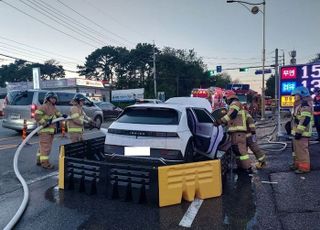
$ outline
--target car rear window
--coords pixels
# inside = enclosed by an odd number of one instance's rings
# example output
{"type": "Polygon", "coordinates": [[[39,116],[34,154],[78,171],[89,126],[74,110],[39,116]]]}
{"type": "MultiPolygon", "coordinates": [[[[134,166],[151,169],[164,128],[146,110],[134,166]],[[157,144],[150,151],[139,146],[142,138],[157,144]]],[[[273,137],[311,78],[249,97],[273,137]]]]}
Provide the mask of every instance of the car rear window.
{"type": "MultiPolygon", "coordinates": [[[[59,92],[57,93],[58,99],[57,104],[55,105],[59,105],[70,106],[70,103],[73,98],[75,94],[71,93],[67,93],[59,92]]],[[[39,103],[43,105],[44,99],[46,92],[39,92],[38,99],[39,103]]]]}
{"type": "Polygon", "coordinates": [[[124,123],[140,124],[157,125],[178,125],[179,121],[179,115],[177,111],[173,109],[161,108],[127,108],[124,112],[121,117],[118,118],[117,122],[124,123]]]}
{"type": "Polygon", "coordinates": [[[15,91],[7,93],[8,105],[30,105],[32,104],[34,92],[26,91],[15,91]]]}

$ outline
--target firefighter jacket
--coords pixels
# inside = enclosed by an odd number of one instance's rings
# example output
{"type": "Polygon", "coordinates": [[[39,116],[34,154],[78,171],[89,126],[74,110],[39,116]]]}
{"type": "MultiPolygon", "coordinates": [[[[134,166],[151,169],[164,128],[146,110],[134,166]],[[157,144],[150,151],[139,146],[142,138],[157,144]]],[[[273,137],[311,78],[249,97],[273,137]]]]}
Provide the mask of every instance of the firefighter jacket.
{"type": "Polygon", "coordinates": [[[75,105],[71,107],[70,111],[70,115],[71,119],[68,122],[68,126],[67,126],[69,134],[70,133],[83,133],[84,122],[87,123],[92,120],[85,114],[85,113],[82,108],[82,107],[78,105],[75,105]]]}
{"type": "Polygon", "coordinates": [[[292,125],[291,123],[292,129],[292,134],[295,135],[296,133],[300,133],[304,137],[311,137],[313,124],[314,123],[313,118],[313,114],[312,116],[313,111],[312,98],[310,97],[306,97],[301,100],[297,101],[294,102],[293,114],[292,125]]]}
{"type": "MultiPolygon", "coordinates": [[[[35,119],[40,125],[45,126],[46,126],[48,121],[51,120],[53,120],[59,117],[61,117],[61,113],[58,111],[56,107],[49,102],[46,102],[38,108],[35,112],[35,119]]],[[[54,124],[50,124],[49,126],[44,128],[39,131],[39,133],[45,133],[54,134],[55,132],[56,125],[54,124]]]]}
{"type": "Polygon", "coordinates": [[[314,115],[316,116],[320,116],[320,94],[318,94],[318,95],[314,97],[314,115]]]}
{"type": "Polygon", "coordinates": [[[245,111],[246,119],[247,133],[247,137],[249,137],[254,133],[256,132],[256,127],[254,121],[254,120],[248,111],[245,111]]]}
{"type": "Polygon", "coordinates": [[[221,119],[222,123],[227,124],[228,126],[228,132],[247,132],[246,117],[245,111],[242,106],[240,102],[241,101],[235,100],[230,104],[227,114],[223,117],[221,119]]]}

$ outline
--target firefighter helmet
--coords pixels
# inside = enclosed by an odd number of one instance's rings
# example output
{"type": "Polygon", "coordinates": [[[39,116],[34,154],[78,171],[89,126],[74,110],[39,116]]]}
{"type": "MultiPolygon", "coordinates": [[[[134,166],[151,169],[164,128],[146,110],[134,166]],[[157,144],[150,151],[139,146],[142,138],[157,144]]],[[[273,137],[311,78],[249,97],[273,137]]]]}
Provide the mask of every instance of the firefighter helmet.
{"type": "Polygon", "coordinates": [[[56,100],[57,101],[58,101],[58,97],[56,93],[51,91],[49,92],[47,92],[44,98],[44,102],[46,102],[51,98],[55,98],[56,100]]]}
{"type": "Polygon", "coordinates": [[[77,94],[73,97],[73,101],[76,101],[74,102],[80,103],[80,101],[84,101],[83,102],[85,101],[85,96],[81,94],[77,94]]]}
{"type": "Polygon", "coordinates": [[[296,87],[292,92],[291,95],[300,95],[301,97],[305,97],[310,96],[310,92],[309,91],[306,87],[302,86],[298,86],[300,87],[296,87]]]}

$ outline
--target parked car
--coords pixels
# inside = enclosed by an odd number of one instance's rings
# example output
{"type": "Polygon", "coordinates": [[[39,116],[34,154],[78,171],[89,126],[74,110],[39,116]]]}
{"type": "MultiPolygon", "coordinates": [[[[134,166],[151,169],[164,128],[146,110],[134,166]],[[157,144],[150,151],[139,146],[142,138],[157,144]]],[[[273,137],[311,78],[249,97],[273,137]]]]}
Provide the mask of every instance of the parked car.
{"type": "Polygon", "coordinates": [[[0,116],[3,116],[3,111],[5,104],[5,100],[6,94],[0,94],[0,116]]]}
{"type": "MultiPolygon", "coordinates": [[[[35,129],[38,126],[34,118],[36,109],[43,103],[45,95],[48,91],[44,90],[29,90],[25,91],[14,91],[8,92],[6,100],[7,100],[7,104],[4,110],[4,119],[2,125],[5,128],[12,129],[20,132],[23,128],[23,123],[25,119],[27,122],[27,127],[28,131],[35,129]]],[[[103,120],[103,114],[102,110],[87,98],[83,107],[86,114],[96,122],[96,125],[100,127],[103,120]]],[[[60,112],[64,114],[69,114],[71,106],[70,102],[76,93],[64,92],[56,92],[58,96],[57,107],[60,112]]]]}
{"type": "Polygon", "coordinates": [[[157,104],[164,103],[160,100],[156,99],[137,99],[136,102],[136,104],[141,104],[148,103],[157,104]]]}
{"type": "Polygon", "coordinates": [[[116,118],[120,115],[119,114],[124,110],[118,107],[109,102],[95,102],[96,105],[102,109],[103,113],[104,120],[111,118],[116,118]]]}
{"type": "Polygon", "coordinates": [[[112,154],[125,155],[125,151],[126,147],[150,147],[150,158],[162,158],[166,160],[179,160],[187,162],[192,162],[198,153],[206,156],[212,159],[216,157],[218,146],[222,140],[224,135],[223,127],[215,125],[215,121],[211,114],[212,110],[209,102],[203,98],[197,98],[183,97],[185,98],[172,99],[168,102],[159,104],[137,104],[126,107],[119,117],[114,121],[108,129],[105,140],[105,153],[112,154]]]}

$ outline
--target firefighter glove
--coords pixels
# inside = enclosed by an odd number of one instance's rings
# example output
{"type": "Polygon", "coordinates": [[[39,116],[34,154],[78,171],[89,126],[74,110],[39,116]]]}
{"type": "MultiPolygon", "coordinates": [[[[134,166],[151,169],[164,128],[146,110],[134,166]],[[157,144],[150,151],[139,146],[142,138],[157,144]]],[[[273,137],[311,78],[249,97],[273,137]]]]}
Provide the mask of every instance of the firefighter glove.
{"type": "Polygon", "coordinates": [[[62,117],[66,119],[68,116],[67,114],[62,114],[62,117]]]}
{"type": "Polygon", "coordinates": [[[297,140],[301,139],[302,135],[301,133],[296,133],[295,136],[296,141],[297,140]]]}
{"type": "Polygon", "coordinates": [[[252,136],[253,135],[256,135],[256,132],[255,131],[251,131],[252,136]]]}

